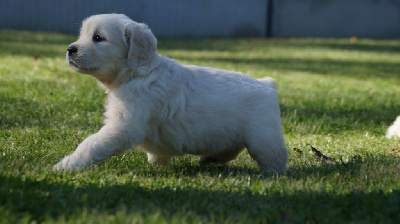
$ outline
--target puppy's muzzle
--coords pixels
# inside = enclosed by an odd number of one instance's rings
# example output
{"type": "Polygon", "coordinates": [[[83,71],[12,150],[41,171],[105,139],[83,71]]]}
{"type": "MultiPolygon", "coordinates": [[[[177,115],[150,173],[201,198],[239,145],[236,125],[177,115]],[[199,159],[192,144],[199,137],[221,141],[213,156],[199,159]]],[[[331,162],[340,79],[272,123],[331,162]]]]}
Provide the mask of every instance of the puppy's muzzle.
{"type": "Polygon", "coordinates": [[[78,52],[78,48],[76,46],[72,45],[71,45],[67,48],[68,56],[72,56],[76,54],[78,52]]]}

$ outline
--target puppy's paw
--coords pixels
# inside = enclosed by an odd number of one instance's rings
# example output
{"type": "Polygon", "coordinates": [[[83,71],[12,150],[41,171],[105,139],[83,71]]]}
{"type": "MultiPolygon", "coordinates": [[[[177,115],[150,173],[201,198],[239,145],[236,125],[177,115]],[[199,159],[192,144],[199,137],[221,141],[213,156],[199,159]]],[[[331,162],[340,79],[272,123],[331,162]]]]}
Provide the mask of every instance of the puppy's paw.
{"type": "Polygon", "coordinates": [[[81,169],[87,166],[87,164],[81,162],[77,159],[70,155],[65,157],[62,160],[52,167],[54,172],[69,171],[75,171],[79,169],[81,169]]]}

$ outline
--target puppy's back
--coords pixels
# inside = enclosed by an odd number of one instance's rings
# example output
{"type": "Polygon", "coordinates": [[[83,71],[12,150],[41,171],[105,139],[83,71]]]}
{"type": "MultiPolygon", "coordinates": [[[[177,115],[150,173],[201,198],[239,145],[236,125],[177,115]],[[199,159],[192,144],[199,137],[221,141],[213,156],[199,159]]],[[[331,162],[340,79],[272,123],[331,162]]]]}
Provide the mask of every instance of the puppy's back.
{"type": "Polygon", "coordinates": [[[272,88],[276,90],[277,86],[275,79],[274,79],[270,77],[264,77],[260,79],[256,79],[259,81],[266,84],[269,88],[272,88]]]}

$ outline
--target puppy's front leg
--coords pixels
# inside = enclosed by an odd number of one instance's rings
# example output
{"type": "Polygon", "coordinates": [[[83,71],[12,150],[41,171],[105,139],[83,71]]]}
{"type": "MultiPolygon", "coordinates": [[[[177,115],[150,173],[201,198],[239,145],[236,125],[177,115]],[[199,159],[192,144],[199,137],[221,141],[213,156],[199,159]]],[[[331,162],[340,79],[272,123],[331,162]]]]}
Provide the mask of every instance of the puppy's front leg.
{"type": "Polygon", "coordinates": [[[134,136],[129,132],[127,128],[123,128],[109,125],[105,125],[99,132],[90,136],[83,141],[72,154],[65,157],[58,163],[53,167],[53,171],[63,171],[61,170],[74,171],[86,167],[92,164],[97,163],[113,155],[117,155],[123,152],[131,147],[132,145],[139,144],[144,137],[144,135],[136,131],[134,136]]]}

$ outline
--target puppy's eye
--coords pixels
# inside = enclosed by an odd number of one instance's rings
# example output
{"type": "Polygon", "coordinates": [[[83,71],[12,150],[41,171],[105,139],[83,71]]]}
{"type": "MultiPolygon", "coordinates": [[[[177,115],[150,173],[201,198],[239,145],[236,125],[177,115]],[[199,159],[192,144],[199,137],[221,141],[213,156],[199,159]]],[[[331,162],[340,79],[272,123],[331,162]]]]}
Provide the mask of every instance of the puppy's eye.
{"type": "Polygon", "coordinates": [[[99,42],[107,40],[99,35],[94,35],[92,38],[94,42],[99,42]]]}

